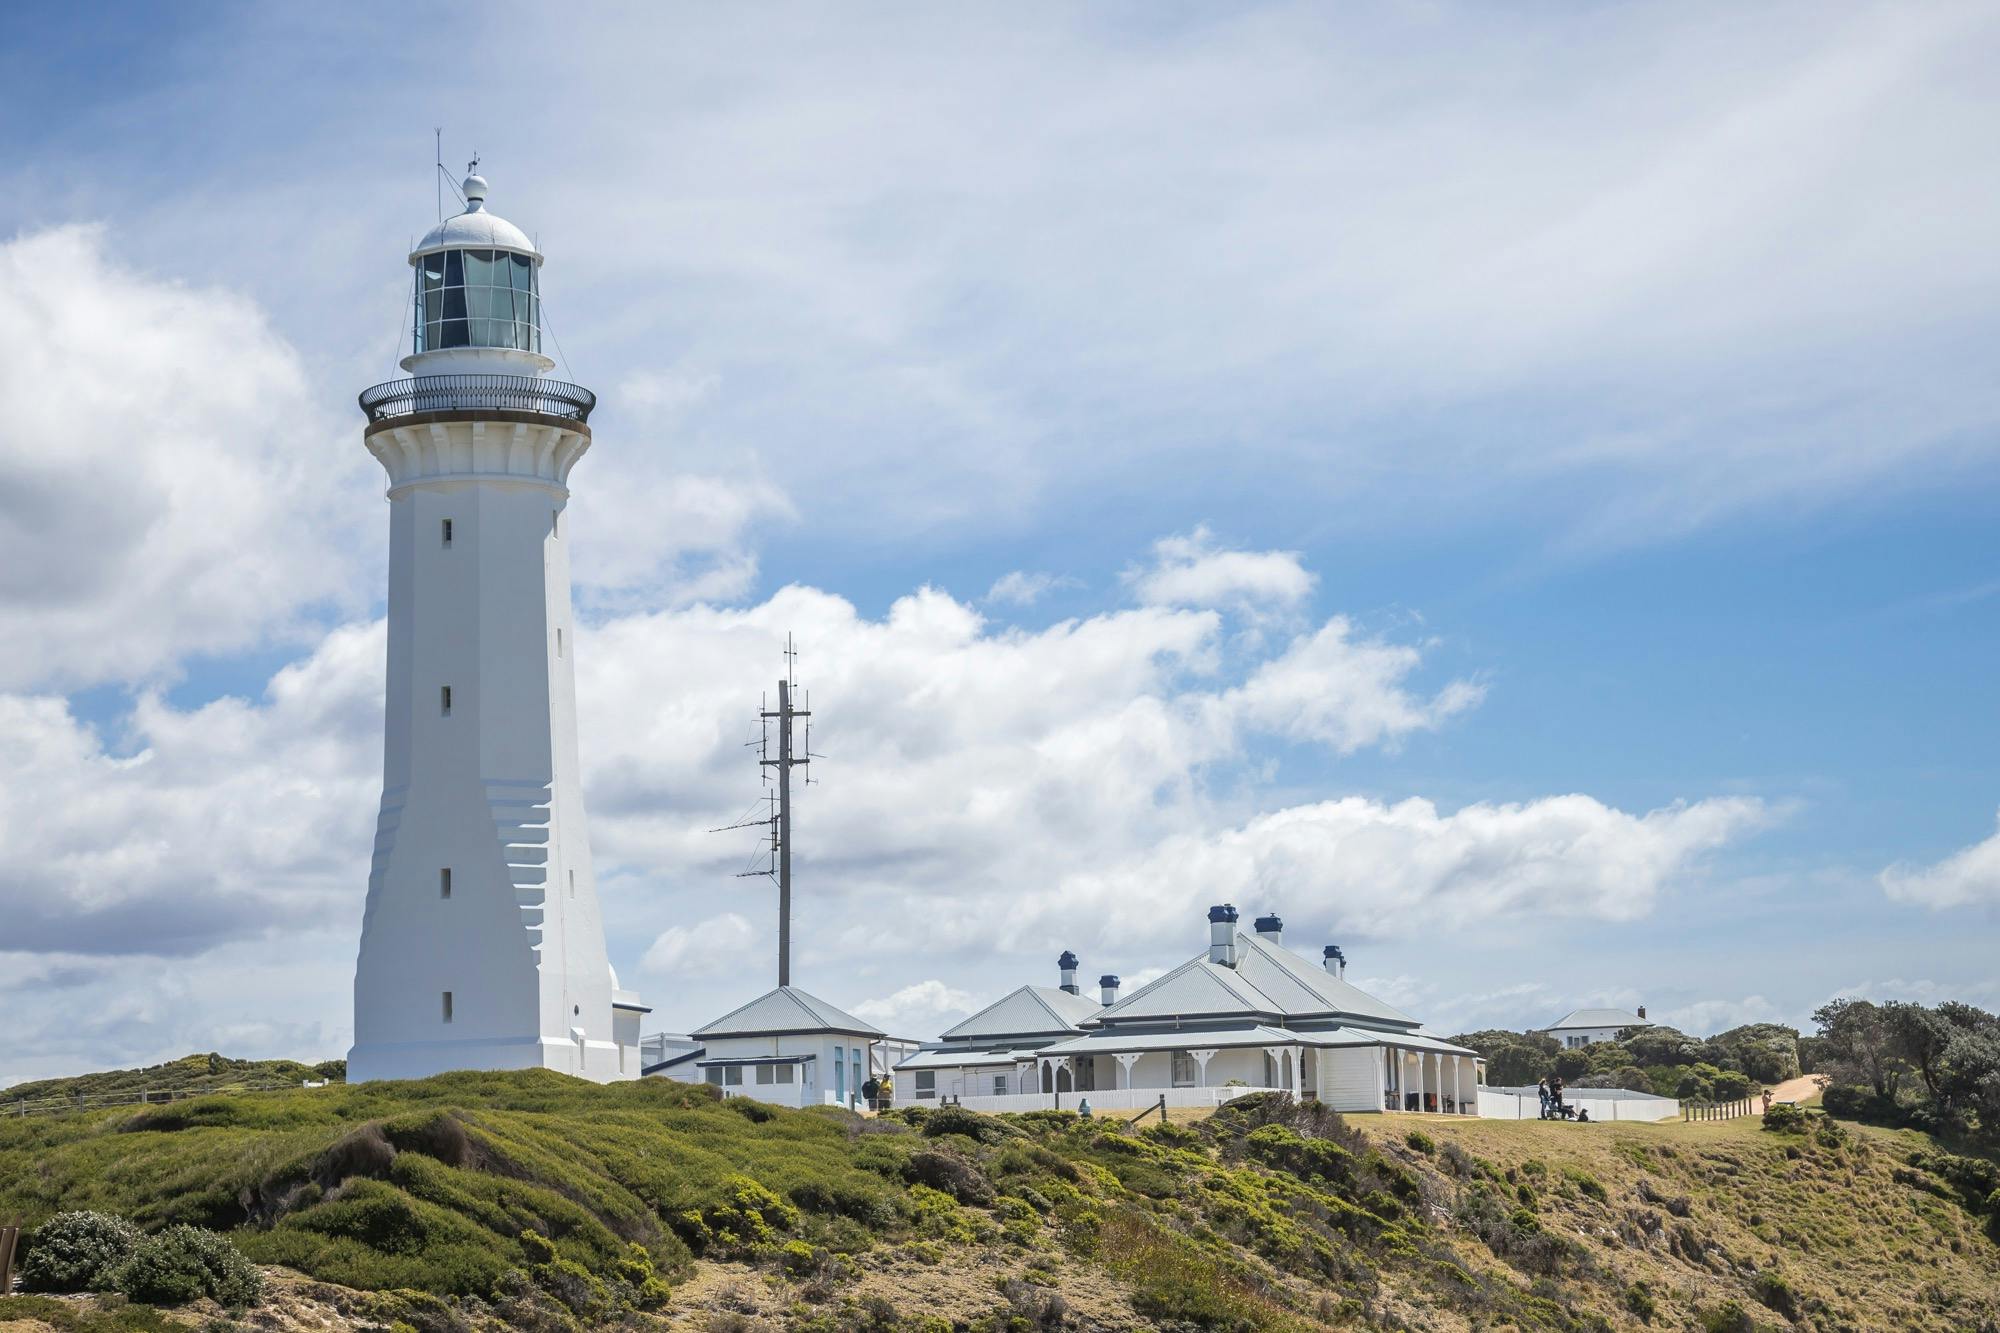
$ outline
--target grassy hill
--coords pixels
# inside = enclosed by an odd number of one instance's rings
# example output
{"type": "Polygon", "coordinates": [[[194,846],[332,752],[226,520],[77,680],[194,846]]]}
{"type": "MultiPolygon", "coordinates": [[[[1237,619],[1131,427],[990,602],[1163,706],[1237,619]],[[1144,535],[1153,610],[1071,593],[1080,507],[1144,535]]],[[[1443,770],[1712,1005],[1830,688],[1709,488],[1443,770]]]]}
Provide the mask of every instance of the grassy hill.
{"type": "MultiPolygon", "coordinates": [[[[1280,1098],[1248,1098],[1204,1121],[1143,1129],[1049,1113],[987,1118],[953,1111],[867,1121],[832,1109],[790,1113],[656,1079],[605,1088],[536,1071],[241,1095],[0,1122],[0,1218],[87,1207],[120,1213],[150,1229],[183,1220],[226,1231],[252,1257],[308,1276],[278,1285],[277,1301],[339,1326],[425,1329],[689,1326],[721,1329],[1308,1328],[2000,1328],[2000,1249],[1977,1172],[1913,1134],[1819,1125],[1776,1134],[1750,1120],[1690,1125],[1454,1121],[1411,1116],[1337,1118],[1280,1098]]],[[[0,1303],[0,1322],[42,1310],[16,1301],[0,1303]]]]}
{"type": "Polygon", "coordinates": [[[144,1092],[177,1096],[238,1087],[277,1084],[296,1086],[304,1080],[344,1080],[346,1063],[340,1059],[309,1065],[290,1060],[240,1061],[213,1053],[192,1055],[158,1065],[27,1082],[0,1089],[0,1114],[15,1102],[59,1098],[68,1099],[135,1098],[144,1092]]]}

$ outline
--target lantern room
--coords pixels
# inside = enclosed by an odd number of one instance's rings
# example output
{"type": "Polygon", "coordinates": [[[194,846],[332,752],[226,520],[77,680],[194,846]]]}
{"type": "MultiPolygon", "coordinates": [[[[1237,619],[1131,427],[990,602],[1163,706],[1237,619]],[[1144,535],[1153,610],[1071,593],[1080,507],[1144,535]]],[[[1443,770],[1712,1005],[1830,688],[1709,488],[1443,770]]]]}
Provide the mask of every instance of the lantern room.
{"type": "Polygon", "coordinates": [[[412,354],[403,361],[404,368],[420,375],[474,371],[544,374],[553,364],[542,352],[542,318],[538,277],[543,258],[522,230],[486,209],[487,181],[471,174],[462,184],[466,210],[441,222],[426,235],[409,256],[414,272],[412,354]]]}

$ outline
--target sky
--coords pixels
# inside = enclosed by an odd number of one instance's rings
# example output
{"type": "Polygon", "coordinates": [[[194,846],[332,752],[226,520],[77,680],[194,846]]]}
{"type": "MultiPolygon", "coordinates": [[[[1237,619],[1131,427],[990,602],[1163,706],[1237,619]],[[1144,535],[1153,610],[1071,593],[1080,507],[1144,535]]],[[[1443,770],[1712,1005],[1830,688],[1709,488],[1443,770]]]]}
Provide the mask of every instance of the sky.
{"type": "Polygon", "coordinates": [[[408,247],[438,216],[433,130],[455,177],[476,152],[494,210],[538,239],[558,373],[601,397],[569,504],[585,790],[612,962],[664,1031],[698,1026],[774,983],[775,889],[753,877],[754,833],[712,834],[758,801],[754,714],[796,636],[820,754],[797,813],[795,981],[898,1034],[924,1038],[1025,981],[1053,985],[1063,949],[1132,986],[1203,949],[1211,903],[1283,915],[1291,948],[1342,944],[1356,981],[1443,1031],[1543,1025],[1578,1005],[1629,1005],[1694,1032],[1808,1016],[1837,995],[2000,1003],[2000,726],[1992,684],[2000,641],[1999,175],[2000,5],[702,6],[328,6],[17,6],[0,54],[0,931],[1,1083],[207,1052],[317,1060],[344,1054],[380,771],[388,507],[353,398],[407,353],[408,247]]]}

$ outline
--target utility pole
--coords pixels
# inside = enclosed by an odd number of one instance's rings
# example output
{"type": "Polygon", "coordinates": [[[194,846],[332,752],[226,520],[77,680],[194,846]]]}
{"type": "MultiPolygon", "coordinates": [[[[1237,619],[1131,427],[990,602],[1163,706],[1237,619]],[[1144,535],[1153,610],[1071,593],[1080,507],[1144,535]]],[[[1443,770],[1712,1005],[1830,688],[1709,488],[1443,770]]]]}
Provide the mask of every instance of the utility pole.
{"type": "Polygon", "coordinates": [[[795,752],[793,737],[793,719],[810,718],[810,709],[794,708],[791,676],[796,654],[788,635],[786,651],[787,676],[778,682],[778,709],[761,711],[761,719],[777,722],[778,756],[774,759],[766,755],[759,763],[776,770],[778,794],[773,837],[779,895],[778,922],[778,983],[781,987],[790,985],[791,864],[792,838],[791,809],[791,770],[810,763],[809,743],[795,752]]]}
{"type": "Polygon", "coordinates": [[[761,868],[744,870],[738,877],[767,877],[776,881],[779,891],[778,916],[778,985],[790,985],[792,810],[792,769],[807,767],[813,757],[810,746],[810,721],[806,721],[802,736],[795,737],[794,721],[811,718],[808,695],[798,689],[795,674],[797,653],[788,634],[785,647],[786,675],[778,681],[778,708],[760,707],[761,739],[749,743],[758,748],[765,781],[769,782],[775,769],[777,796],[765,796],[771,814],[765,819],[745,819],[711,832],[753,827],[769,827],[768,862],[761,868]],[[772,753],[772,722],[777,724],[776,758],[772,753]]]}

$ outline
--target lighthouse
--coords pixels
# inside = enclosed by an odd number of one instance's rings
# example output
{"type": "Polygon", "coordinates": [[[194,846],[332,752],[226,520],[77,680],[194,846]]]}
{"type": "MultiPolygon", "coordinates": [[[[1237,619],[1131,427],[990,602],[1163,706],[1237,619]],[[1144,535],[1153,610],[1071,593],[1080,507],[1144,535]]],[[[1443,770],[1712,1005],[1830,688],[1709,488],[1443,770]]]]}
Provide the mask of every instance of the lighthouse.
{"type": "Polygon", "coordinates": [[[607,958],[580,782],[566,507],[572,470],[591,445],[592,392],[549,376],[555,365],[543,352],[541,255],[523,231],[486,209],[488,183],[475,173],[464,181],[465,210],[438,223],[413,250],[413,352],[399,363],[409,375],[363,391],[364,443],[387,473],[390,543],[383,787],[356,970],[350,1081],[421,1077],[450,1070],[548,1068],[603,1082],[638,1075],[641,1004],[620,988],[607,958]]]}

